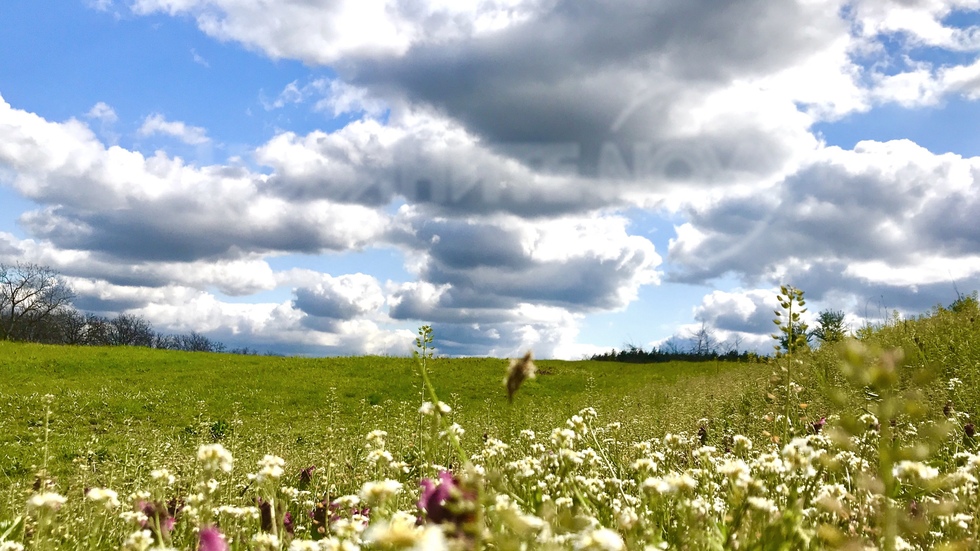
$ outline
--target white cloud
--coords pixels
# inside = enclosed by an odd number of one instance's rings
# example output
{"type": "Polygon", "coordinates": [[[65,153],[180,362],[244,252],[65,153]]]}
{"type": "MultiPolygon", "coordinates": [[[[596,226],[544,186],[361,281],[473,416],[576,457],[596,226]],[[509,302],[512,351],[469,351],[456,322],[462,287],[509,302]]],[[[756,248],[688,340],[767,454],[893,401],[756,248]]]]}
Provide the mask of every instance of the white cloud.
{"type": "Polygon", "coordinates": [[[36,236],[48,239],[65,248],[97,251],[118,257],[163,261],[240,258],[252,252],[264,253],[298,251],[349,250],[366,246],[386,230],[388,217],[382,212],[356,205],[344,205],[321,199],[290,201],[262,190],[268,176],[229,166],[195,167],[160,153],[148,158],[117,146],[105,148],[85,125],[73,120],[56,124],[12,107],[0,100],[0,124],[6,128],[6,139],[0,142],[0,162],[14,170],[13,187],[25,196],[47,207],[24,215],[21,220],[36,236]]]}
{"type": "Polygon", "coordinates": [[[118,116],[112,107],[103,102],[97,102],[86,115],[89,118],[95,119],[107,124],[111,124],[118,121],[118,116]]]}
{"type": "Polygon", "coordinates": [[[377,314],[386,301],[380,285],[374,277],[359,273],[333,277],[326,275],[318,275],[319,281],[314,284],[298,288],[294,291],[296,297],[293,303],[294,307],[313,317],[342,321],[377,314]]]}
{"type": "Polygon", "coordinates": [[[872,38],[882,34],[896,34],[903,33],[910,38],[912,43],[954,50],[974,51],[980,49],[980,31],[977,27],[959,28],[944,24],[943,20],[954,11],[977,11],[980,7],[975,0],[858,0],[849,6],[854,20],[860,27],[860,31],[864,37],[872,38]]]}
{"type": "Polygon", "coordinates": [[[386,103],[380,99],[372,96],[369,91],[361,87],[353,86],[338,79],[319,78],[301,86],[295,81],[288,83],[273,101],[262,100],[266,110],[280,109],[287,105],[303,103],[312,99],[316,100],[313,106],[314,111],[325,113],[333,117],[337,117],[347,114],[358,114],[370,118],[376,118],[384,114],[388,108],[386,103]]]}
{"type": "Polygon", "coordinates": [[[399,56],[418,43],[441,43],[462,37],[479,36],[498,32],[527,20],[553,4],[553,0],[511,0],[402,3],[377,0],[343,0],[326,5],[298,0],[287,0],[275,4],[275,18],[269,16],[269,4],[247,0],[136,0],[132,5],[133,11],[140,14],[159,12],[194,15],[201,30],[214,37],[224,40],[236,40],[261,49],[274,58],[296,58],[316,64],[330,64],[350,56],[399,56]]]}
{"type": "Polygon", "coordinates": [[[190,52],[191,52],[192,58],[194,62],[206,68],[210,68],[210,65],[208,61],[196,51],[193,47],[190,52]]]}
{"type": "Polygon", "coordinates": [[[864,141],[851,150],[829,147],[809,164],[774,187],[767,201],[731,198],[695,212],[670,245],[671,278],[692,281],[708,281],[729,273],[747,282],[792,283],[820,298],[828,295],[856,303],[886,294],[896,308],[913,311],[943,302],[955,282],[965,289],[980,284],[980,264],[977,260],[980,238],[974,220],[980,194],[980,159],[948,154],[937,155],[909,141],[876,142],[864,141]]]}
{"type": "MultiPolygon", "coordinates": [[[[622,308],[636,300],[640,287],[660,283],[661,257],[647,238],[631,234],[622,210],[634,206],[683,214],[670,245],[670,277],[701,282],[734,275],[748,289],[790,280],[818,296],[854,301],[885,288],[904,306],[934,298],[944,278],[978,281],[978,160],[932,153],[909,142],[863,142],[850,151],[822,145],[812,126],[889,103],[904,107],[937,106],[952,94],[980,98],[980,62],[945,66],[919,58],[922,46],[963,54],[980,50],[977,28],[954,28],[945,19],[955,10],[976,10],[976,0],[868,0],[744,1],[706,8],[702,2],[585,3],[573,10],[553,0],[425,1],[340,0],[336,2],[228,0],[134,0],[133,12],[190,16],[205,33],[277,57],[330,66],[337,78],[300,77],[265,104],[269,110],[302,103],[328,116],[355,119],[338,130],[282,131],[254,150],[261,171],[219,165],[198,167],[161,153],[148,157],[120,147],[107,147],[80,121],[50,122],[0,102],[0,162],[12,176],[4,182],[42,206],[19,220],[33,240],[0,239],[18,252],[33,248],[81,278],[113,285],[105,304],[134,304],[174,327],[230,327],[229,331],[337,349],[354,347],[358,331],[376,348],[401,337],[386,327],[406,319],[434,321],[456,352],[514,354],[531,345],[541,354],[574,355],[583,314],[622,308]],[[379,283],[379,274],[274,273],[265,258],[295,252],[351,251],[370,246],[398,246],[415,281],[379,283]],[[224,303],[208,293],[215,288],[228,295],[291,288],[295,299],[248,308],[224,303]],[[186,323],[178,310],[182,300],[192,304],[186,323]],[[122,289],[151,289],[141,298],[122,289]]],[[[694,314],[729,335],[751,335],[766,300],[758,289],[710,294],[694,314]]],[[[196,146],[209,142],[206,131],[156,114],[144,119],[139,135],[165,134],[196,146]]],[[[116,113],[100,102],[87,115],[106,124],[116,113]]]]}
{"type": "Polygon", "coordinates": [[[206,130],[200,127],[190,126],[180,121],[168,121],[162,114],[156,113],[146,117],[137,134],[143,136],[149,136],[157,134],[162,134],[174,137],[187,144],[192,145],[202,145],[210,142],[210,138],[207,135],[206,130]]]}

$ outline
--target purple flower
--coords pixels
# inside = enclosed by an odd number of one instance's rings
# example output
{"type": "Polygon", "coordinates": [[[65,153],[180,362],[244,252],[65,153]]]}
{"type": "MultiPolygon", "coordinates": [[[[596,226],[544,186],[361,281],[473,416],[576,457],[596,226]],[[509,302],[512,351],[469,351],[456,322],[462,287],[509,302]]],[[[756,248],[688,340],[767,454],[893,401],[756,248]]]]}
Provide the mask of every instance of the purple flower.
{"type": "Polygon", "coordinates": [[[295,534],[295,529],[294,520],[291,512],[286,512],[283,518],[283,524],[285,531],[291,535],[295,534]]]}
{"type": "Polygon", "coordinates": [[[150,530],[156,543],[160,543],[169,540],[169,536],[175,524],[175,520],[167,506],[156,502],[139,501],[137,505],[138,510],[146,516],[147,520],[140,523],[140,528],[150,530]]]}
{"type": "Polygon", "coordinates": [[[219,530],[214,527],[208,527],[201,530],[199,536],[199,551],[229,551],[229,546],[222,536],[219,530]]]}
{"type": "Polygon", "coordinates": [[[300,489],[306,489],[312,481],[313,471],[317,468],[314,464],[302,470],[299,474],[299,485],[300,489]]]}
{"type": "Polygon", "coordinates": [[[826,418],[822,416],[819,421],[812,423],[811,427],[814,434],[819,434],[826,423],[826,418]]]}
{"type": "Polygon", "coordinates": [[[458,531],[464,531],[464,525],[474,520],[476,496],[475,492],[463,490],[460,486],[459,480],[446,470],[439,474],[439,483],[424,478],[420,483],[422,490],[417,506],[423,514],[419,519],[419,525],[427,520],[436,524],[449,523],[455,525],[458,531]]]}
{"type": "Polygon", "coordinates": [[[266,501],[259,497],[257,500],[260,513],[260,526],[263,531],[270,532],[273,530],[273,525],[274,521],[272,513],[272,507],[271,503],[266,501]]]}

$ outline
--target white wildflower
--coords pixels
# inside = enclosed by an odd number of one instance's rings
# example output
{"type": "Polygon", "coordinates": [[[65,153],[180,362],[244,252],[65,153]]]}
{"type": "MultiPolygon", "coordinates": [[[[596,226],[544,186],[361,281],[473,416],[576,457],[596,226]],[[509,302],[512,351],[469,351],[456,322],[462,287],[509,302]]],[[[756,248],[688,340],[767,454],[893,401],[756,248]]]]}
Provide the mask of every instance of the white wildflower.
{"type": "Polygon", "coordinates": [[[939,471],[922,463],[914,461],[903,460],[893,467],[893,475],[900,480],[906,480],[914,478],[921,480],[931,480],[935,478],[939,475],[939,471]]]}
{"type": "Polygon", "coordinates": [[[208,471],[215,471],[220,470],[227,473],[231,472],[233,468],[233,458],[230,452],[219,443],[215,444],[206,444],[199,447],[197,456],[199,462],[203,463],[203,468],[208,471]]]}
{"type": "Polygon", "coordinates": [[[120,503],[117,492],[110,489],[98,488],[91,488],[86,494],[87,498],[97,503],[103,503],[107,510],[111,510],[120,506],[120,503]]]}
{"type": "Polygon", "coordinates": [[[379,482],[366,482],[362,487],[359,498],[369,504],[375,504],[380,503],[396,495],[401,492],[403,485],[399,482],[391,479],[387,479],[379,482]]]}
{"type": "Polygon", "coordinates": [[[625,545],[621,536],[616,532],[607,528],[599,528],[588,531],[583,534],[575,541],[574,548],[578,550],[601,551],[620,551],[624,549],[625,545]]]}
{"type": "Polygon", "coordinates": [[[67,501],[65,497],[53,492],[44,492],[39,494],[34,494],[28,501],[29,507],[37,509],[44,509],[54,511],[59,510],[67,501]]]}
{"type": "Polygon", "coordinates": [[[776,514],[779,510],[776,504],[772,501],[766,498],[753,496],[747,498],[747,504],[754,509],[770,514],[776,514]]]}
{"type": "Polygon", "coordinates": [[[122,545],[122,551],[146,551],[153,542],[152,532],[147,529],[142,530],[137,530],[129,535],[122,545]]]}
{"type": "Polygon", "coordinates": [[[261,483],[267,480],[278,480],[282,476],[284,472],[283,468],[285,464],[284,459],[273,455],[265,455],[263,459],[258,462],[259,470],[255,476],[256,482],[261,483]]]}
{"type": "Polygon", "coordinates": [[[279,541],[277,536],[269,533],[260,532],[253,535],[252,540],[254,547],[257,551],[269,551],[278,550],[280,547],[279,541]]]}
{"type": "Polygon", "coordinates": [[[382,520],[371,525],[364,534],[364,541],[379,546],[400,549],[414,547],[418,545],[422,539],[423,533],[421,529],[416,526],[416,517],[404,512],[396,512],[388,521],[382,520]]]}

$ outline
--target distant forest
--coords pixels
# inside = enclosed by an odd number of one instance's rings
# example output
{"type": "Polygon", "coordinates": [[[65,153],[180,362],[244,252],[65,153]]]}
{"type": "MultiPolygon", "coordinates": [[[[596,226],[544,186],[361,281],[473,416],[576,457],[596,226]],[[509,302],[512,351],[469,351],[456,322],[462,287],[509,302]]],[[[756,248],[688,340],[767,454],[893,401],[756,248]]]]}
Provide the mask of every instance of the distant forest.
{"type": "Polygon", "coordinates": [[[34,264],[0,265],[0,340],[9,340],[50,344],[108,346],[139,346],[162,349],[196,352],[222,352],[253,355],[258,352],[248,348],[228,349],[225,345],[196,332],[185,334],[166,334],[155,331],[152,325],[143,317],[124,313],[112,318],[79,311],[72,305],[75,295],[69,285],[55,272],[47,267],[34,264]]]}

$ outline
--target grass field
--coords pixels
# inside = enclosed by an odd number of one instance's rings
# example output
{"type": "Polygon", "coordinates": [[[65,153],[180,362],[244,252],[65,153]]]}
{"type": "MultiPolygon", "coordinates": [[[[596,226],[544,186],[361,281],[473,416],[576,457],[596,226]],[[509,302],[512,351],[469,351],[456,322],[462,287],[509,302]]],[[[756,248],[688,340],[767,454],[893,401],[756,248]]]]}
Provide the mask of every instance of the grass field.
{"type": "Polygon", "coordinates": [[[980,497],[972,420],[980,408],[980,329],[975,301],[954,312],[943,309],[919,320],[899,321],[863,334],[864,349],[830,347],[765,364],[687,363],[645,365],[598,362],[537,361],[537,378],[527,381],[510,404],[502,383],[508,362],[494,359],[429,359],[426,370],[437,398],[423,390],[415,359],[378,357],[309,359],[167,352],[140,348],[65,348],[0,342],[0,549],[116,548],[243,549],[545,548],[813,549],[858,546],[887,549],[976,548],[980,497]],[[418,411],[424,402],[446,402],[445,412],[422,415],[418,411]],[[874,350],[903,350],[904,359],[874,350]]]}

